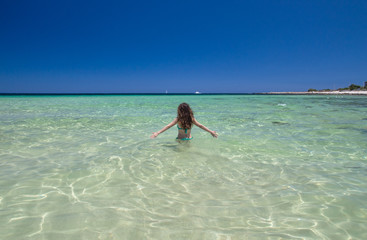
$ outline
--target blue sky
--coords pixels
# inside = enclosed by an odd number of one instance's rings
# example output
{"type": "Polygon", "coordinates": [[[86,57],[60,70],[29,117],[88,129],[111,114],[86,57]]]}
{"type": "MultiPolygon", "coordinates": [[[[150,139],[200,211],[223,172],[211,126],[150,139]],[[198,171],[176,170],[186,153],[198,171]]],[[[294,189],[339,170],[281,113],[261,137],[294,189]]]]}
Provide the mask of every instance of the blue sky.
{"type": "Polygon", "coordinates": [[[199,91],[204,92],[244,93],[272,91],[305,91],[309,88],[340,88],[353,83],[362,85],[367,78],[367,1],[284,0],[280,1],[95,1],[24,1],[0,0],[0,93],[160,93],[165,91],[178,93],[199,91]]]}

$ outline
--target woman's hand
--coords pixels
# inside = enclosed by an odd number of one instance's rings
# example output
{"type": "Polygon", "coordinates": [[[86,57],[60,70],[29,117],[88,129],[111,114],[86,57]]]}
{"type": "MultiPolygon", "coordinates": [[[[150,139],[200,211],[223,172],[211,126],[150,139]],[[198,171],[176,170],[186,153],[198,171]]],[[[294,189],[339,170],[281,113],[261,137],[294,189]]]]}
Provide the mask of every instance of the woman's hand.
{"type": "Polygon", "coordinates": [[[159,134],[156,132],[154,132],[150,137],[151,139],[156,138],[159,134]]]}
{"type": "Polygon", "coordinates": [[[217,138],[218,136],[218,134],[214,131],[212,131],[210,132],[213,137],[217,138]]]}

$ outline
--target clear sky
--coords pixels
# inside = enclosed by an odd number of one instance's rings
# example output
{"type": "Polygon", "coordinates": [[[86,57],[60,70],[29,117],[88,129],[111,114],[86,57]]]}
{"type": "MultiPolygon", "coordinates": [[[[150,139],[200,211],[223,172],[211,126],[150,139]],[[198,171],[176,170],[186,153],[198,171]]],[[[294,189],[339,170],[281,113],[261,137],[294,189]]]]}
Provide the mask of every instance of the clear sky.
{"type": "Polygon", "coordinates": [[[204,92],[245,93],[271,91],[307,91],[309,87],[319,89],[344,87],[354,83],[360,85],[367,80],[367,0],[301,0],[207,1],[138,1],[76,1],[0,0],[0,92],[6,93],[158,93],[204,92]]]}

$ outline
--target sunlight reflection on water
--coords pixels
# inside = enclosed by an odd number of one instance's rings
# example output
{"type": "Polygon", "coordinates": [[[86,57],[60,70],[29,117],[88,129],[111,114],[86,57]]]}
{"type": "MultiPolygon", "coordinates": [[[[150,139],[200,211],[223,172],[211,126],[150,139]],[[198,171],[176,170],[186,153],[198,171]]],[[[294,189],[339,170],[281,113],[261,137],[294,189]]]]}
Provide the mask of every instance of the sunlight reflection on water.
{"type": "Polygon", "coordinates": [[[144,96],[0,97],[0,116],[0,213],[1,235],[8,239],[134,239],[280,239],[366,239],[366,226],[367,171],[366,98],[353,96],[338,98],[330,96],[291,96],[221,95],[220,96],[144,96]],[[217,140],[198,128],[192,128],[193,141],[181,143],[175,141],[177,131],[174,127],[153,140],[149,139],[150,134],[170,122],[175,116],[177,105],[184,101],[192,105],[197,120],[220,134],[217,140]]]}

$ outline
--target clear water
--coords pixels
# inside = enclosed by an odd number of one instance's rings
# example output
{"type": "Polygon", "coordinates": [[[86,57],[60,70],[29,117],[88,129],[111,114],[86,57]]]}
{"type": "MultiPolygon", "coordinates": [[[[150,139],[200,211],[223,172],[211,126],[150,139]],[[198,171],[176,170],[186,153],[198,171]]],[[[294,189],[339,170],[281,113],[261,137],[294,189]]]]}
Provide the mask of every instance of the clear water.
{"type": "Polygon", "coordinates": [[[175,96],[1,96],[0,101],[0,239],[334,239],[367,239],[367,98],[362,96],[300,96],[206,95],[175,96]],[[177,107],[180,102],[189,102],[198,121],[219,133],[218,140],[195,126],[192,131],[194,140],[183,143],[176,142],[177,128],[173,127],[152,140],[148,137],[174,119],[177,107]]]}

